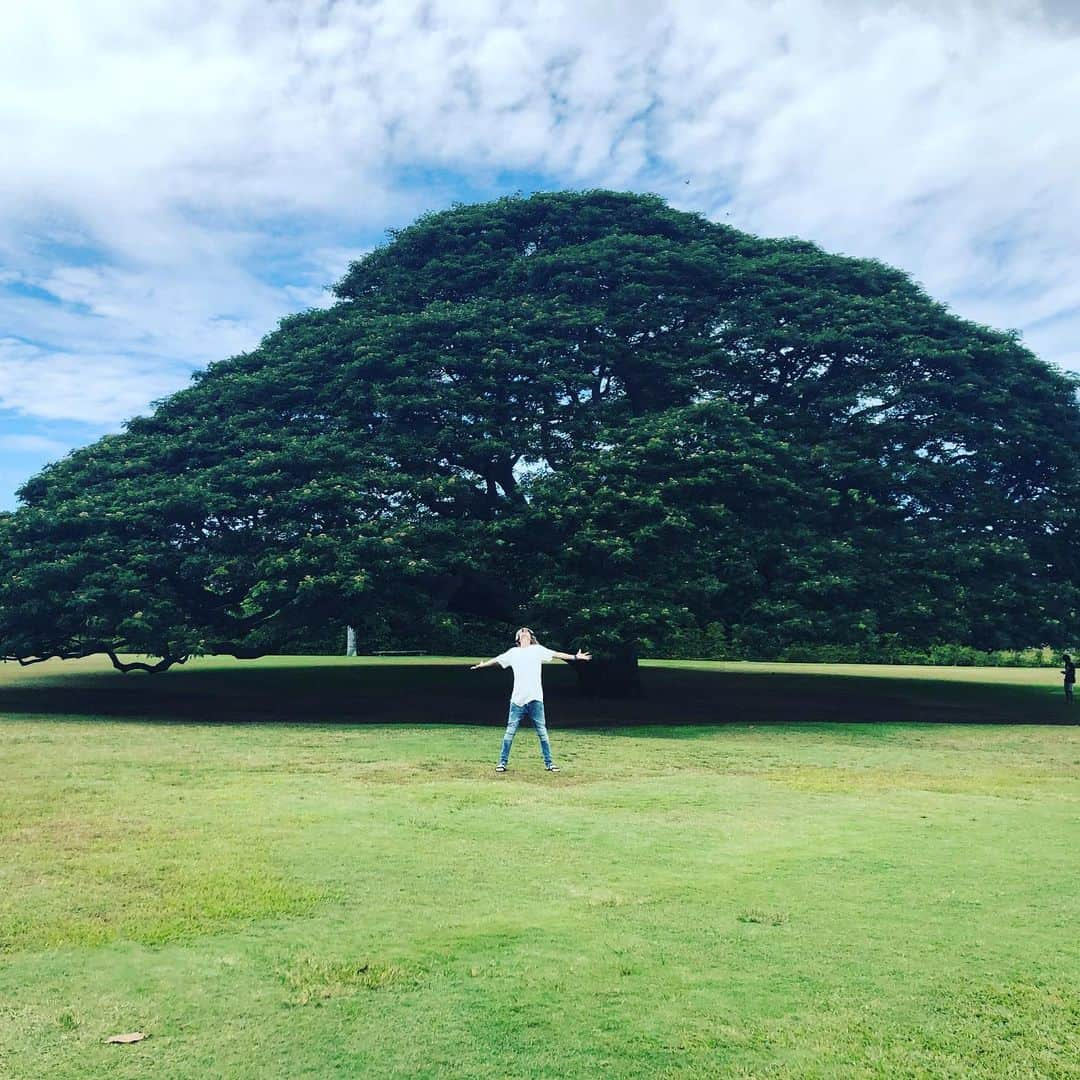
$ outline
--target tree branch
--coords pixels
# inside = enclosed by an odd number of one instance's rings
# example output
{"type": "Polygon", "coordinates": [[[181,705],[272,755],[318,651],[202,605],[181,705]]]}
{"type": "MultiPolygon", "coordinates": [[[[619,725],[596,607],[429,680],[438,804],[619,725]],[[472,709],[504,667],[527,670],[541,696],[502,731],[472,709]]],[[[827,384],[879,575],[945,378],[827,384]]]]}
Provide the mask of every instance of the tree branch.
{"type": "Polygon", "coordinates": [[[91,654],[83,653],[63,653],[57,652],[55,653],[38,656],[26,657],[14,655],[6,655],[2,658],[4,662],[13,661],[17,661],[20,666],[29,666],[47,661],[53,659],[58,659],[63,660],[84,658],[91,654]]]}
{"type": "Polygon", "coordinates": [[[128,663],[122,662],[115,652],[107,650],[106,653],[115,668],[125,674],[133,670],[140,670],[152,673],[166,670],[173,665],[187,663],[188,655],[174,656],[167,654],[157,663],[152,665],[139,661],[128,663]]]}

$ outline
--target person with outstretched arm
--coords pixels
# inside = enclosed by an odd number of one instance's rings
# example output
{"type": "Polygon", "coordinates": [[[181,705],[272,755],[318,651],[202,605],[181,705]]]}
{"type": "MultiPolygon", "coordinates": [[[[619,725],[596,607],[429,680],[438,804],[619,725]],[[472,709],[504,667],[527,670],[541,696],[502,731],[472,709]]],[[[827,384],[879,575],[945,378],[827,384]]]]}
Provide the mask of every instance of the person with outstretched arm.
{"type": "Polygon", "coordinates": [[[513,740],[521,721],[527,717],[532,721],[538,737],[545,766],[550,773],[559,771],[553,760],[546,727],[541,674],[541,664],[556,659],[567,661],[589,661],[592,655],[579,650],[576,654],[561,653],[540,645],[531,629],[523,626],[515,634],[516,646],[494,658],[472,666],[470,671],[493,666],[513,668],[514,678],[508,719],[496,772],[506,772],[513,740]]]}

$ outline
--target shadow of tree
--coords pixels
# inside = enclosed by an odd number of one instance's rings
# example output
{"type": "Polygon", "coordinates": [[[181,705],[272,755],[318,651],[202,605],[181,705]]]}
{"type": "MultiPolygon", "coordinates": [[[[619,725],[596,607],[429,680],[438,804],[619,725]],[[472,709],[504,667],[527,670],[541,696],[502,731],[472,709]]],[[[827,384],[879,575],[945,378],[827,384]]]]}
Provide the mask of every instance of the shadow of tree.
{"type": "MultiPolygon", "coordinates": [[[[198,663],[159,675],[121,674],[89,662],[68,666],[58,662],[31,669],[4,672],[0,685],[0,715],[26,717],[127,719],[176,722],[292,722],[397,724],[438,723],[501,726],[505,721],[508,679],[446,663],[347,665],[335,660],[266,658],[256,662],[198,663]]],[[[644,671],[645,697],[618,701],[579,697],[571,670],[554,666],[544,674],[549,723],[554,727],[627,727],[680,725],[826,723],[1075,723],[1057,696],[1046,688],[812,674],[752,673],[664,668],[644,671]]]]}

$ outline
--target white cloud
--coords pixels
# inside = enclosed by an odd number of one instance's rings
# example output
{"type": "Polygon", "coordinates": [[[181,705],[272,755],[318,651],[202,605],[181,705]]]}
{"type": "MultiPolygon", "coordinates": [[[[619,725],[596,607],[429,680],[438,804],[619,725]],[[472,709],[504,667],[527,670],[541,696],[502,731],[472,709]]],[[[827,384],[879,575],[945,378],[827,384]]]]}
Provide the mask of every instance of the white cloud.
{"type": "Polygon", "coordinates": [[[605,185],[661,191],[680,204],[763,234],[800,234],[833,250],[880,257],[904,267],[964,315],[1021,329],[1047,359],[1080,367],[1080,144],[1075,119],[1080,101],[1080,22],[1062,0],[960,0],[947,6],[923,0],[686,0],[676,5],[557,0],[541,5],[483,0],[392,0],[297,4],[242,0],[196,3],[54,0],[9,11],[0,45],[0,133],[7,163],[0,175],[0,313],[4,333],[24,343],[5,347],[2,401],[35,416],[120,417],[179,384],[190,367],[248,348],[286,311],[327,301],[323,289],[387,224],[401,224],[431,204],[449,201],[446,172],[481,184],[503,171],[539,173],[567,186],[605,185]]]}
{"type": "Polygon", "coordinates": [[[91,424],[114,426],[145,408],[147,402],[179,389],[187,380],[185,373],[167,369],[160,361],[86,353],[77,355],[51,352],[10,339],[0,339],[0,408],[47,420],[74,420],[91,424]]]}

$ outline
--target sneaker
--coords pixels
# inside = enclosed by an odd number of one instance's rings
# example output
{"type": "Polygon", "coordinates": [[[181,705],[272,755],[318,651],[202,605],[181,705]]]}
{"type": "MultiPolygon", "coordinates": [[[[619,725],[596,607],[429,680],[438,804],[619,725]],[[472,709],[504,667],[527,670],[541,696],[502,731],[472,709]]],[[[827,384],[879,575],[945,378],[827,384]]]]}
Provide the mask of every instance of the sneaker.
{"type": "Polygon", "coordinates": [[[498,773],[506,773],[507,769],[506,765],[500,763],[496,765],[495,770],[498,773]]]}
{"type": "Polygon", "coordinates": [[[559,772],[560,770],[558,766],[554,764],[546,766],[547,771],[552,772],[559,772]]]}

